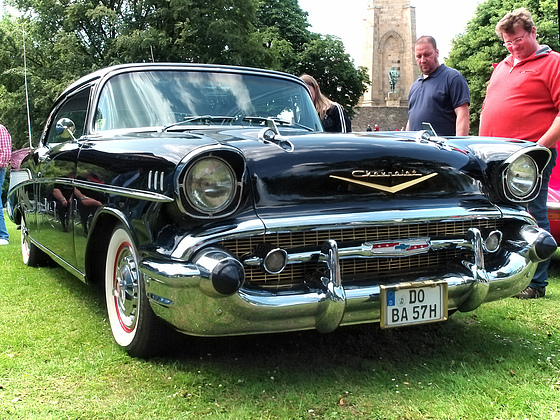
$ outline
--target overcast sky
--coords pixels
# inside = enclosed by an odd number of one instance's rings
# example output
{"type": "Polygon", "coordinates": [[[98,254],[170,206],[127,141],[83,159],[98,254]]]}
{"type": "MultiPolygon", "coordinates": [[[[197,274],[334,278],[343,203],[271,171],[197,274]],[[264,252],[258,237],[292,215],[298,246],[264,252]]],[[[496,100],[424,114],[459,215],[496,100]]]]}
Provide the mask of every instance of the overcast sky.
{"type": "MultiPolygon", "coordinates": [[[[339,37],[344,42],[346,51],[351,55],[357,65],[360,64],[362,47],[362,26],[367,7],[367,0],[299,0],[300,9],[309,12],[308,21],[312,26],[311,31],[325,35],[329,34],[339,37]]],[[[467,22],[471,19],[477,6],[483,0],[410,0],[410,4],[416,8],[417,26],[417,35],[432,35],[436,39],[440,53],[440,59],[447,57],[451,48],[451,40],[457,35],[465,32],[467,22]]]]}

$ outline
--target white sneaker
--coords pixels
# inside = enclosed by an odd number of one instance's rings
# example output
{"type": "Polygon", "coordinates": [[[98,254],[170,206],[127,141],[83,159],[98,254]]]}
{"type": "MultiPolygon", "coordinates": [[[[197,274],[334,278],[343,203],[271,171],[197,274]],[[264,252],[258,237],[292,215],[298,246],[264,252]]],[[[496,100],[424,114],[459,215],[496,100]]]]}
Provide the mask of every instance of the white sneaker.
{"type": "Polygon", "coordinates": [[[10,242],[6,239],[0,239],[0,245],[8,245],[9,243],[10,242]]]}

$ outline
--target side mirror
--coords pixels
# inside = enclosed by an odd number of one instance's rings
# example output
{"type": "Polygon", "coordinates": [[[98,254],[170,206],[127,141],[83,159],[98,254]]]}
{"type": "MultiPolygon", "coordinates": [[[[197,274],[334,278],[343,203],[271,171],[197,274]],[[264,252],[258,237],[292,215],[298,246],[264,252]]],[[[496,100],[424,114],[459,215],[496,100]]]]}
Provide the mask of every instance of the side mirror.
{"type": "Polygon", "coordinates": [[[74,141],[76,140],[74,136],[75,128],[75,123],[70,119],[66,118],[62,118],[57,121],[56,126],[56,131],[61,137],[66,139],[70,138],[74,141]]]}

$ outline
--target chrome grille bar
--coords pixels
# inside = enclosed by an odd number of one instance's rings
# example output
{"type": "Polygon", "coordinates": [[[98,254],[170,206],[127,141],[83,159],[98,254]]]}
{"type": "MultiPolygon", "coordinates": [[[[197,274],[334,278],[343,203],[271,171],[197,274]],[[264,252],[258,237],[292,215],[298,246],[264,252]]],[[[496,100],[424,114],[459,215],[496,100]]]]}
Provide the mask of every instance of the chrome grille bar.
{"type": "MultiPolygon", "coordinates": [[[[451,243],[464,239],[471,228],[486,229],[502,229],[503,222],[498,219],[480,219],[478,220],[464,220],[449,222],[386,225],[377,227],[362,227],[346,229],[333,229],[306,231],[283,232],[222,241],[221,245],[240,258],[252,254],[257,246],[264,244],[284,249],[289,253],[297,254],[299,249],[315,250],[319,253],[322,243],[330,238],[337,242],[341,250],[352,247],[352,244],[370,241],[394,240],[403,238],[428,237],[444,242],[447,240],[451,243]]],[[[410,256],[400,257],[350,258],[341,251],[341,275],[343,282],[347,283],[361,277],[366,277],[370,280],[396,274],[400,271],[413,270],[420,267],[424,270],[433,271],[460,255],[465,250],[443,247],[443,249],[410,256]]],[[[282,273],[273,275],[262,271],[259,267],[246,265],[246,282],[254,286],[280,289],[301,285],[310,280],[313,274],[325,267],[324,262],[308,261],[304,263],[289,264],[282,273]]]]}

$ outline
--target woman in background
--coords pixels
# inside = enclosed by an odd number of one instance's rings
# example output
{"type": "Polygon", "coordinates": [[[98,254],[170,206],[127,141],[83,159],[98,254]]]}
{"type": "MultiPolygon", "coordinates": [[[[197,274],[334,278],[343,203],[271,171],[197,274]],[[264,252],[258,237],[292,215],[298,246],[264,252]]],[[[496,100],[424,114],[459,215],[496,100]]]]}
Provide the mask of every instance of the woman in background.
{"type": "Polygon", "coordinates": [[[321,91],[317,81],[310,75],[305,74],[301,76],[301,78],[309,88],[311,93],[311,97],[316,110],[321,120],[324,130],[328,132],[337,132],[344,133],[351,132],[351,122],[346,113],[341,105],[328,99],[321,91]]]}

